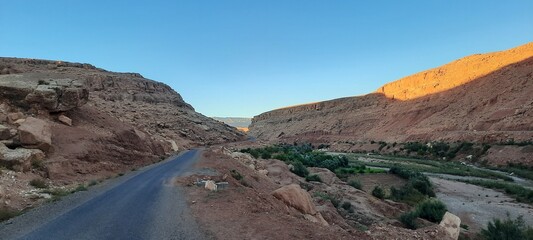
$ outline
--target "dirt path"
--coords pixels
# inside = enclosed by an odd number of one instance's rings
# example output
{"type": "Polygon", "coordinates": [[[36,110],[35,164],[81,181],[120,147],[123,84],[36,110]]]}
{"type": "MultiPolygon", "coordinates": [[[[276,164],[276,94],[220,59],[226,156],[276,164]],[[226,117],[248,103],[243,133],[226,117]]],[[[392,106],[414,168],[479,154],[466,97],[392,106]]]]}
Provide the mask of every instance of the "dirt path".
{"type": "Polygon", "coordinates": [[[505,219],[508,212],[513,219],[522,214],[527,225],[533,225],[533,206],[526,204],[517,202],[503,193],[494,190],[460,182],[433,177],[429,177],[435,185],[437,190],[436,196],[447,205],[449,211],[459,216],[464,224],[468,225],[472,230],[476,231],[485,226],[488,222],[494,218],[505,219]]]}

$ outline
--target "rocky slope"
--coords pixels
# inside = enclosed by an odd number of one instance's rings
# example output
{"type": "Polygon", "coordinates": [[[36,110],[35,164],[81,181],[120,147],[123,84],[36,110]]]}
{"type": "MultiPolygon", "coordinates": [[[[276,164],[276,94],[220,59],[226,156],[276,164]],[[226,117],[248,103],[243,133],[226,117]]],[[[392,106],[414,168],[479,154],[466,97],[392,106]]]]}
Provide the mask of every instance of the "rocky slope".
{"type": "MultiPolygon", "coordinates": [[[[300,140],[320,140],[328,143],[343,141],[359,142],[370,141],[402,142],[411,141],[467,141],[493,143],[511,141],[524,141],[533,140],[533,42],[506,51],[474,55],[450,63],[443,66],[413,75],[385,85],[373,93],[362,96],[345,98],[279,109],[261,114],[253,118],[249,133],[261,139],[274,140],[281,139],[289,141],[300,140]]],[[[531,149],[522,150],[522,158],[527,162],[533,162],[525,157],[531,154],[531,149]]]]}
{"type": "Polygon", "coordinates": [[[26,172],[32,172],[57,182],[69,182],[96,178],[103,175],[109,176],[125,169],[130,169],[157,161],[167,154],[189,147],[241,140],[244,135],[233,128],[198,113],[167,85],[144,78],[140,74],[111,72],[86,64],[30,59],[0,58],[0,153],[0,165],[8,169],[26,172]]]}

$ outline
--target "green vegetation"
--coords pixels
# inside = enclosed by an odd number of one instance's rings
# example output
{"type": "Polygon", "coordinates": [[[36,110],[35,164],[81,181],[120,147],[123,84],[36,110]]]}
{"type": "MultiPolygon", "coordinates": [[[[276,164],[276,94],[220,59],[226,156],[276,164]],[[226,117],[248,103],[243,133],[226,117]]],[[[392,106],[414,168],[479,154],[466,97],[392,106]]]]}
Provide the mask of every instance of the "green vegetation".
{"type": "Polygon", "coordinates": [[[507,172],[507,173],[511,173],[522,178],[533,180],[533,166],[527,166],[520,163],[517,164],[513,163],[509,163],[507,166],[503,167],[494,167],[486,166],[490,169],[507,172]]]}
{"type": "Polygon", "coordinates": [[[357,179],[350,179],[352,180],[348,181],[348,185],[360,190],[362,189],[362,185],[360,181],[357,179]]]}
{"type": "Polygon", "coordinates": [[[337,197],[330,195],[326,193],[320,192],[316,192],[315,191],[314,196],[321,198],[321,199],[326,201],[330,201],[335,208],[338,208],[340,206],[341,200],[337,197]]]}
{"type": "Polygon", "coordinates": [[[9,219],[17,216],[21,214],[23,212],[11,210],[6,208],[0,208],[0,222],[2,222],[9,219]]]}
{"type": "Polygon", "coordinates": [[[383,189],[379,186],[375,186],[373,190],[372,189],[372,194],[373,196],[378,198],[380,199],[384,199],[385,197],[385,193],[383,189]]]}
{"type": "Polygon", "coordinates": [[[530,226],[526,226],[522,216],[520,216],[516,219],[511,219],[509,215],[508,215],[506,220],[495,219],[488,223],[487,228],[481,230],[481,235],[484,239],[491,240],[509,239],[518,240],[529,240],[533,239],[533,230],[530,226]]]}
{"type": "Polygon", "coordinates": [[[347,167],[339,168],[335,170],[336,175],[341,179],[346,180],[350,175],[361,174],[383,173],[387,172],[385,171],[387,170],[373,168],[369,168],[364,165],[353,165],[349,167],[347,167]]]}
{"type": "Polygon", "coordinates": [[[311,174],[313,175],[309,175],[305,177],[306,181],[309,181],[322,182],[321,178],[317,175],[315,174],[311,174]]]}
{"type": "Polygon", "coordinates": [[[416,206],[416,212],[418,213],[419,217],[435,223],[439,223],[442,219],[447,210],[446,205],[440,201],[434,198],[431,198],[424,201],[416,206]]]}
{"type": "Polygon", "coordinates": [[[304,166],[302,162],[298,161],[294,161],[296,162],[293,162],[293,166],[291,170],[292,172],[301,177],[306,177],[310,174],[309,173],[308,169],[304,166]]]}
{"type": "Polygon", "coordinates": [[[48,185],[43,179],[39,178],[34,178],[36,179],[32,179],[29,183],[31,186],[42,189],[48,188],[48,185]]]}
{"type": "Polygon", "coordinates": [[[500,181],[492,180],[482,180],[477,179],[473,180],[457,180],[459,181],[480,186],[484,187],[503,191],[517,200],[517,201],[532,204],[533,202],[533,190],[525,188],[519,185],[500,181]]]}
{"type": "Polygon", "coordinates": [[[348,211],[352,210],[352,204],[349,202],[346,201],[342,203],[341,207],[344,209],[348,211]]]}
{"type": "Polygon", "coordinates": [[[88,185],[89,186],[93,186],[98,184],[98,181],[96,180],[91,180],[88,185]]]}
{"type": "Polygon", "coordinates": [[[382,169],[368,168],[363,164],[353,165],[349,165],[349,161],[347,157],[343,155],[335,156],[315,149],[322,149],[330,146],[321,144],[316,148],[310,144],[299,144],[290,145],[285,143],[261,148],[250,148],[242,149],[241,152],[251,154],[254,158],[271,159],[277,159],[292,165],[291,171],[296,174],[302,177],[308,177],[309,173],[307,167],[315,167],[326,168],[336,173],[339,178],[346,180],[351,175],[369,173],[379,173],[386,172],[382,169]]]}
{"type": "Polygon", "coordinates": [[[377,162],[364,162],[356,159],[359,157],[367,157],[366,155],[360,154],[349,154],[350,164],[357,165],[364,165],[376,167],[391,168],[396,166],[413,171],[422,172],[442,174],[447,174],[461,176],[467,176],[496,179],[500,179],[512,182],[512,178],[504,174],[488,170],[480,169],[465,165],[457,162],[443,161],[438,161],[426,159],[420,159],[401,157],[390,156],[372,155],[372,158],[382,160],[377,162]]]}
{"type": "Polygon", "coordinates": [[[416,219],[418,218],[418,214],[414,211],[410,211],[412,212],[408,212],[401,215],[399,219],[401,223],[405,225],[404,226],[410,229],[415,229],[417,228],[416,219]]]}
{"type": "Polygon", "coordinates": [[[45,170],[45,166],[43,161],[42,160],[38,160],[34,159],[32,161],[31,159],[31,164],[32,168],[36,170],[43,171],[45,170]]]}
{"type": "Polygon", "coordinates": [[[230,169],[230,174],[234,179],[238,180],[242,180],[243,178],[243,176],[236,170],[232,169],[231,171],[230,169]]]}
{"type": "Polygon", "coordinates": [[[79,184],[76,188],[71,191],[71,193],[73,193],[81,191],[87,191],[88,189],[85,185],[81,184],[79,184]]]}
{"type": "Polygon", "coordinates": [[[418,204],[414,210],[401,215],[399,220],[408,228],[413,229],[417,229],[416,218],[422,218],[435,223],[439,223],[442,219],[447,210],[445,204],[438,200],[434,198],[430,198],[418,204]]]}
{"type": "Polygon", "coordinates": [[[403,201],[411,204],[416,203],[425,198],[425,196],[434,197],[435,195],[433,188],[433,186],[428,177],[421,173],[405,169],[395,166],[390,169],[389,172],[407,180],[408,181],[406,185],[399,189],[391,187],[391,197],[396,200],[403,201]]]}

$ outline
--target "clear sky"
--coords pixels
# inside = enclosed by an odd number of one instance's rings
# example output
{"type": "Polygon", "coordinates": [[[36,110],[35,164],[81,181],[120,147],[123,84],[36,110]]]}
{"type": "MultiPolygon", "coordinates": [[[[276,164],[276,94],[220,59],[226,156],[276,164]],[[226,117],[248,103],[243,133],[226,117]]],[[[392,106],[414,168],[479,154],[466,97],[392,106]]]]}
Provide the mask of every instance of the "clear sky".
{"type": "Polygon", "coordinates": [[[367,1],[345,0],[334,1],[292,0],[231,0],[123,1],[27,0],[0,0],[0,56],[49,59],[89,63],[113,71],[141,73],[145,77],[166,83],[178,92],[201,113],[208,116],[250,117],[266,111],[285,106],[369,93],[385,83],[471,54],[502,50],[533,41],[533,0],[473,0],[367,1]]]}

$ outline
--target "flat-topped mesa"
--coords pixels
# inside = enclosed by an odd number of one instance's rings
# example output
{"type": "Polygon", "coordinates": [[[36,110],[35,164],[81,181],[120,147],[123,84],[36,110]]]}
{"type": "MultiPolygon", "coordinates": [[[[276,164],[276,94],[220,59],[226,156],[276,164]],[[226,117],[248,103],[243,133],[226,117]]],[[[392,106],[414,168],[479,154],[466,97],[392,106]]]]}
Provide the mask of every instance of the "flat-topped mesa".
{"type": "Polygon", "coordinates": [[[473,55],[430,70],[415,74],[385,85],[376,92],[362,96],[344,98],[277,109],[263,113],[253,118],[249,134],[260,139],[284,141],[360,142],[380,141],[393,142],[422,141],[444,141],[448,142],[463,141],[490,143],[529,141],[533,139],[533,104],[531,96],[533,92],[533,42],[513,49],[492,53],[473,55]]]}
{"type": "Polygon", "coordinates": [[[375,91],[384,95],[389,98],[399,100],[409,100],[441,92],[455,88],[485,76],[506,66],[523,61],[533,56],[533,43],[529,43],[507,51],[502,51],[484,54],[477,54],[466,57],[436,68],[425,71],[388,83],[375,91]]]}

